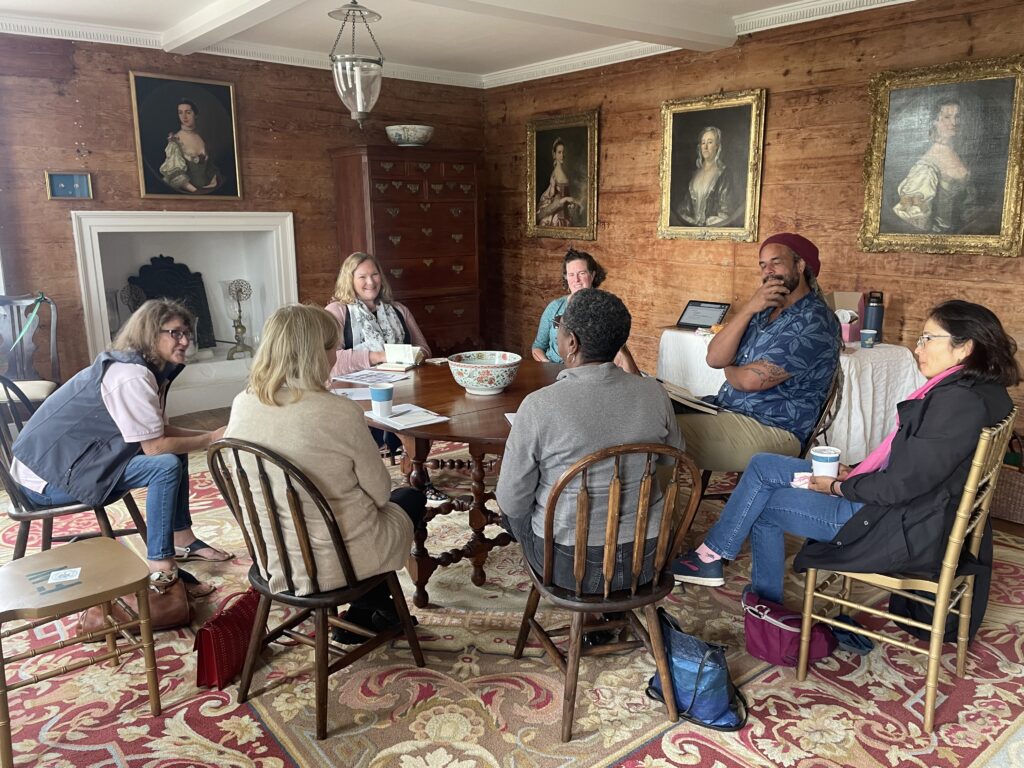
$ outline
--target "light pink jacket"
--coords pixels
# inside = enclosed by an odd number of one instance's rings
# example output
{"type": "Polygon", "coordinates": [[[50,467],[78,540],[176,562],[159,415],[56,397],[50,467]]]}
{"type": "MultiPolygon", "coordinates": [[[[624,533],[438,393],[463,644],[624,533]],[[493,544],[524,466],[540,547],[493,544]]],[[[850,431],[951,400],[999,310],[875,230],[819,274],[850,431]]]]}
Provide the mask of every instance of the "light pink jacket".
{"type": "MultiPolygon", "coordinates": [[[[324,308],[338,320],[341,331],[336,362],[331,372],[331,376],[339,376],[366,369],[371,367],[369,357],[370,351],[366,349],[355,350],[343,348],[344,332],[348,317],[348,310],[346,305],[333,301],[324,308]]],[[[421,347],[428,358],[432,355],[426,340],[407,307],[398,302],[393,302],[392,306],[400,313],[409,331],[411,344],[421,347]]]]}

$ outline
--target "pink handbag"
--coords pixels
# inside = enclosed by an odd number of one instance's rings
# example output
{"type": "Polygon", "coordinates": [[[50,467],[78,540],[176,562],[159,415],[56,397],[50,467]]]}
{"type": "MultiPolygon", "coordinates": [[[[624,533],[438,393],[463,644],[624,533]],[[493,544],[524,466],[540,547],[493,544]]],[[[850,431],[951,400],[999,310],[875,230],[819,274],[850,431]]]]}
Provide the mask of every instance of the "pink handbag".
{"type": "MultiPolygon", "coordinates": [[[[790,610],[779,604],[761,598],[751,591],[745,591],[741,600],[744,613],[744,622],[746,649],[750,655],[777,665],[795,667],[798,661],[801,624],[801,614],[790,610]]],[[[829,626],[818,622],[812,626],[810,643],[809,660],[814,661],[831,655],[837,646],[837,640],[829,626]]]]}

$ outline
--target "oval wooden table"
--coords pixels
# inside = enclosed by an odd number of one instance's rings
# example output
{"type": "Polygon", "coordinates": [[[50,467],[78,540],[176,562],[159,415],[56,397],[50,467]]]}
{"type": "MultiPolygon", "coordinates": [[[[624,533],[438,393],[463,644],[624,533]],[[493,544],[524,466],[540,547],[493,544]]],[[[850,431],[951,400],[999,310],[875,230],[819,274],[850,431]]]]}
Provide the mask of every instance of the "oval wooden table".
{"type": "MultiPolygon", "coordinates": [[[[513,539],[504,531],[490,539],[485,533],[486,525],[499,523],[499,516],[485,507],[486,502],[495,496],[484,487],[484,460],[486,455],[501,455],[511,427],[504,414],[516,412],[523,399],[532,392],[554,382],[563,366],[524,359],[513,383],[501,394],[486,396],[469,394],[455,382],[447,365],[423,365],[409,371],[409,378],[394,382],[394,404],[411,403],[448,417],[449,421],[401,430],[367,419],[372,425],[400,435],[410,462],[402,464],[412,487],[422,488],[428,483],[427,458],[432,441],[440,440],[467,443],[472,474],[472,494],[428,509],[423,524],[416,529],[407,569],[415,586],[413,601],[418,608],[428,605],[427,584],[435,569],[469,558],[473,563],[472,582],[480,587],[486,580],[484,568],[488,552],[495,547],[507,545],[513,539]],[[455,510],[468,511],[471,536],[464,545],[434,555],[427,550],[427,523],[435,517],[455,510]]],[[[356,401],[366,410],[371,410],[369,401],[356,401]]],[[[360,386],[335,381],[334,387],[360,386]]]]}

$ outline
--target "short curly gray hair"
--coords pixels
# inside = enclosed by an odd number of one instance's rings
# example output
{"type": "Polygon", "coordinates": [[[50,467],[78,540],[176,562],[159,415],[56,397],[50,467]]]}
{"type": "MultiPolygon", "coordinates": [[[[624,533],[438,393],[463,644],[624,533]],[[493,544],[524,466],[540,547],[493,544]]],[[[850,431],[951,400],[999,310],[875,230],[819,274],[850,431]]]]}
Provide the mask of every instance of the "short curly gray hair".
{"type": "Polygon", "coordinates": [[[612,293],[594,288],[585,288],[573,295],[563,315],[562,324],[566,331],[574,333],[579,341],[581,355],[584,362],[611,362],[628,339],[631,328],[631,315],[621,299],[612,293]]]}

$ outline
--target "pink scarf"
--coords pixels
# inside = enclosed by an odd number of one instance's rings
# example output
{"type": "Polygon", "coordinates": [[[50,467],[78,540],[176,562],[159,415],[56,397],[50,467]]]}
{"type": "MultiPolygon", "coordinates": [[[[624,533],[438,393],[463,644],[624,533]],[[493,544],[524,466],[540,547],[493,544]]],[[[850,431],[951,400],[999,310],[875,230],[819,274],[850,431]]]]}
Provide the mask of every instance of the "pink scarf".
{"type": "MultiPolygon", "coordinates": [[[[880,444],[854,469],[850,471],[848,478],[876,471],[887,466],[890,454],[892,442],[899,429],[899,416],[897,411],[896,422],[896,428],[886,436],[880,444]]],[[[964,369],[964,365],[956,365],[938,374],[930,379],[906,398],[907,401],[924,399],[928,392],[949,376],[964,369]]]]}

